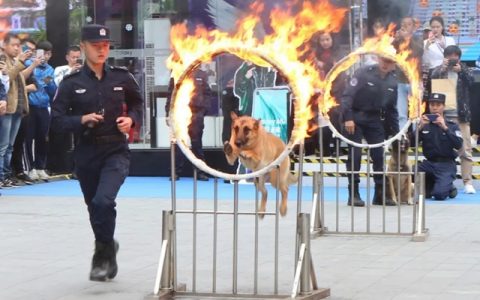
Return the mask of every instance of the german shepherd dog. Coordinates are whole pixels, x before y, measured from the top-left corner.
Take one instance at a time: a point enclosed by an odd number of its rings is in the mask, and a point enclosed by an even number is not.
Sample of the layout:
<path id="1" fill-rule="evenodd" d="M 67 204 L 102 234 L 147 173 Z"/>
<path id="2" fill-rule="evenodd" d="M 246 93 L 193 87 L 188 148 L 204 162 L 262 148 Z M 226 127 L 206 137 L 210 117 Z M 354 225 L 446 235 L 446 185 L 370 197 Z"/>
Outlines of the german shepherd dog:
<path id="1" fill-rule="evenodd" d="M 224 143 L 224 153 L 229 164 L 233 165 L 238 157 L 245 167 L 254 171 L 261 169 L 268 165 L 278 157 L 285 150 L 285 145 L 280 138 L 266 131 L 261 124 L 261 121 L 247 116 L 238 117 L 234 112 L 231 112 L 232 123 L 230 141 Z M 263 217 L 266 208 L 267 196 L 267 190 L 264 185 L 267 180 L 276 188 L 280 190 L 282 198 L 280 208 L 280 215 L 285 216 L 287 212 L 287 202 L 289 185 L 297 181 L 297 177 L 290 173 L 290 160 L 288 156 L 281 162 L 279 168 L 274 168 L 268 173 L 259 177 L 255 182 L 256 186 L 262 195 L 260 207 L 259 206 L 260 217 Z"/>
<path id="2" fill-rule="evenodd" d="M 412 178 L 410 174 L 387 174 L 387 183 L 388 187 L 386 191 L 386 197 L 390 197 L 395 202 L 401 201 L 402 204 L 406 204 L 413 205 L 413 189 Z M 409 139 L 403 136 L 400 140 L 396 140 L 392 143 L 391 150 L 391 156 L 388 165 L 388 172 L 411 172 L 411 166 L 408 159 Z M 400 195 L 396 195 L 398 191 L 400 191 Z"/>

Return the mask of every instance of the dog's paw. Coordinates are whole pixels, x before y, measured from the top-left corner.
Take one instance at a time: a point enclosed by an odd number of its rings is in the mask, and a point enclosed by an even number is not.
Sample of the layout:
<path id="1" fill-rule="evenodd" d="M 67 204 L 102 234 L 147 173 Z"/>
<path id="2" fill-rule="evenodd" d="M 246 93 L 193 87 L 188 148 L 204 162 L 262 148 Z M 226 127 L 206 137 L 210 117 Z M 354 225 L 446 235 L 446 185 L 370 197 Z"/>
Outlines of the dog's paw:
<path id="1" fill-rule="evenodd" d="M 286 204 L 282 204 L 280 207 L 280 213 L 282 217 L 286 216 L 287 212 L 287 206 Z"/>
<path id="2" fill-rule="evenodd" d="M 413 205 L 413 199 L 409 199 L 407 202 L 408 205 Z"/>
<path id="3" fill-rule="evenodd" d="M 260 205 L 258 209 L 258 215 L 259 219 L 263 219 L 265 217 L 265 213 L 266 207 L 264 205 Z"/>
<path id="4" fill-rule="evenodd" d="M 224 153 L 227 155 L 231 155 L 233 151 L 233 147 L 231 145 L 227 140 L 224 144 Z"/>

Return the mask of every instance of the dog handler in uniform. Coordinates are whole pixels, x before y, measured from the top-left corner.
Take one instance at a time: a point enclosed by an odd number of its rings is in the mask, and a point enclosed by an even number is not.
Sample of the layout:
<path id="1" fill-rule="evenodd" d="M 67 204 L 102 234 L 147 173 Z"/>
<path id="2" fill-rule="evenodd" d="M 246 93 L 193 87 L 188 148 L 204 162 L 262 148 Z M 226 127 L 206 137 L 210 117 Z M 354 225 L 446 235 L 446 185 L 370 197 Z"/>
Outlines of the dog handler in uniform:
<path id="1" fill-rule="evenodd" d="M 394 61 L 380 57 L 378 64 L 361 68 L 355 73 L 347 86 L 341 99 L 341 108 L 346 136 L 350 140 L 360 143 L 364 137 L 369 145 L 383 142 L 388 135 L 398 133 L 399 129 L 398 120 L 398 114 L 396 106 L 397 92 L 397 85 L 398 81 L 395 72 L 396 65 Z M 359 195 L 359 174 L 354 174 L 352 183 L 352 176 L 348 175 L 349 185 L 349 192 L 348 205 L 361 206 L 366 205 Z M 349 145 L 349 153 L 346 165 L 347 171 L 359 172 L 361 160 L 361 149 Z M 383 171 L 384 160 L 382 147 L 371 148 L 371 157 L 373 161 L 373 170 L 379 172 Z M 383 187 L 383 179 L 381 174 L 374 174 L 375 192 L 372 202 L 375 205 L 382 205 Z M 390 198 L 385 199 L 385 205 L 396 205 Z M 353 152 L 353 171 L 352 168 L 352 150 Z"/>
<path id="2" fill-rule="evenodd" d="M 81 47 L 86 59 L 84 66 L 76 72 L 65 77 L 60 85 L 52 106 L 52 129 L 60 131 L 71 131 L 76 134 L 78 142 L 74 151 L 75 168 L 89 213 L 90 221 L 95 237 L 95 250 L 92 261 L 90 280 L 101 281 L 114 278 L 117 273 L 116 253 L 119 245 L 114 239 L 116 212 L 115 198 L 129 171 L 130 157 L 126 136 L 131 128 L 140 124 L 142 119 L 143 101 L 139 87 L 132 75 L 124 68 L 110 66 L 105 63 L 109 54 L 109 29 L 101 25 L 92 24 L 83 26 L 81 36 Z"/>
<path id="3" fill-rule="evenodd" d="M 453 183 L 456 176 L 456 165 L 455 160 L 458 155 L 458 150 L 462 148 L 463 141 L 460 127 L 453 121 L 444 119 L 444 113 L 446 97 L 444 94 L 432 93 L 428 102 L 431 115 L 423 115 L 419 127 L 420 133 L 419 137 L 423 147 L 423 153 L 426 159 L 418 165 L 418 172 L 425 172 L 426 198 L 431 198 L 432 196 L 437 200 L 444 200 L 448 197 L 455 198 L 458 192 Z"/>

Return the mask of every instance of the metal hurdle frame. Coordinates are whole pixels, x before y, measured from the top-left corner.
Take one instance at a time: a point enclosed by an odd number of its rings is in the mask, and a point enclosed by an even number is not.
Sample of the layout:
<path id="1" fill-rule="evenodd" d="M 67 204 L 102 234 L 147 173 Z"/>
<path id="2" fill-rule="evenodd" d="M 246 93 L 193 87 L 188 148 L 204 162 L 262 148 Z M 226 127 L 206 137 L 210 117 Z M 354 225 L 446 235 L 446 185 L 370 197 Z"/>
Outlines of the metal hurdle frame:
<path id="1" fill-rule="evenodd" d="M 274 212 L 265 212 L 264 216 L 275 216 L 275 237 L 274 286 L 272 294 L 258 294 L 258 192 L 255 188 L 255 212 L 240 212 L 238 208 L 239 200 L 239 180 L 234 180 L 234 199 L 233 211 L 218 211 L 218 178 L 214 178 L 214 210 L 197 210 L 197 171 L 194 167 L 193 210 L 178 210 L 176 204 L 176 185 L 175 180 L 171 180 L 172 196 L 172 210 L 164 210 L 162 214 L 162 244 L 153 293 L 148 299 L 171 299 L 176 296 L 194 298 L 217 298 L 221 299 L 230 298 L 259 299 L 321 299 L 330 296 L 330 288 L 318 288 L 310 247 L 310 214 L 301 212 L 301 195 L 302 180 L 300 176 L 298 183 L 297 206 L 297 216 L 295 258 L 295 272 L 290 295 L 279 295 L 278 288 L 279 200 L 279 191 L 276 189 L 276 204 Z M 255 216 L 255 242 L 254 277 L 253 292 L 249 294 L 238 293 L 237 286 L 238 248 L 238 215 L 248 215 Z M 197 233 L 196 226 L 196 219 L 198 214 L 207 215 L 212 215 L 214 219 L 213 245 L 212 284 L 211 293 L 196 292 L 196 237 Z M 217 225 L 217 219 L 218 215 L 233 215 L 233 251 L 232 274 L 232 288 L 231 293 L 217 292 L 216 283 Z M 192 240 L 193 248 L 192 284 L 191 291 L 187 291 L 186 285 L 177 282 L 177 256 L 176 252 L 177 246 L 176 237 L 177 227 L 176 214 L 191 214 L 193 219 L 193 236 Z M 175 141 L 171 143 L 171 175 L 174 179 L 175 171 Z M 300 151 L 303 152 L 303 144 L 300 144 Z"/>
<path id="2" fill-rule="evenodd" d="M 320 127 L 319 132 L 320 168 L 319 172 L 313 172 L 312 176 L 312 218 L 310 227 L 310 231 L 312 238 L 325 234 L 349 234 L 372 235 L 390 235 L 411 236 L 413 241 L 425 241 L 429 235 L 429 231 L 425 225 L 426 210 L 425 203 L 425 174 L 422 172 L 418 172 L 418 163 L 411 172 L 403 172 L 399 170 L 393 171 L 387 171 L 386 155 L 386 148 L 384 148 L 384 170 L 380 172 L 371 171 L 369 159 L 370 155 L 370 148 L 367 149 L 367 172 L 360 171 L 356 172 L 352 171 L 340 172 L 339 169 L 340 160 L 338 155 L 339 145 L 339 140 L 336 141 L 336 169 L 335 173 L 337 190 L 336 194 L 335 223 L 335 230 L 329 230 L 325 225 L 325 201 L 323 189 L 324 185 L 323 149 L 322 130 Z M 386 232 L 386 210 L 385 201 L 387 185 L 385 181 L 388 174 L 401 175 L 414 175 L 415 179 L 413 193 L 414 191 L 412 210 L 412 224 L 411 231 L 407 232 L 402 232 L 401 227 L 401 216 L 402 206 L 399 200 L 397 203 L 397 232 Z M 366 231 L 362 232 L 355 231 L 355 212 L 359 209 L 352 205 L 350 208 L 351 222 L 351 230 L 346 232 L 339 229 L 339 178 L 342 176 L 353 176 L 353 174 L 366 174 L 367 180 L 367 198 L 365 202 L 366 218 Z M 370 210 L 371 206 L 370 187 L 370 177 L 375 174 L 382 174 L 384 187 L 382 198 L 383 199 L 382 212 L 382 232 L 374 232 L 370 230 Z M 415 161 L 418 161 L 419 154 L 418 147 L 415 147 Z M 419 139 L 418 128 L 415 132 L 416 145 L 418 145 Z M 398 183 L 397 195 L 400 195 L 400 188 Z M 400 160 L 400 153 L 398 153 L 398 160 Z M 409 122 L 404 130 L 411 124 Z M 400 182 L 400 176 L 396 178 Z M 398 134 L 402 134 L 403 130 Z"/>

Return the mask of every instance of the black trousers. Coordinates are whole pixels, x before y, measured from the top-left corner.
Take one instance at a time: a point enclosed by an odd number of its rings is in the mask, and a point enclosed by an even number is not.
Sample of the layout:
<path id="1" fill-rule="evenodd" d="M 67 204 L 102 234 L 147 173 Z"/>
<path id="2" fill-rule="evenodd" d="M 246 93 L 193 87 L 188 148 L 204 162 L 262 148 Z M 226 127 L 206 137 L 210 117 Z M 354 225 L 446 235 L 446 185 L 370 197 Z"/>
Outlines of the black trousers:
<path id="1" fill-rule="evenodd" d="M 90 223 L 96 240 L 105 243 L 113 242 L 116 220 L 116 197 L 120 188 L 129 172 L 130 158 L 130 152 L 126 143 L 120 141 L 119 143 L 95 144 L 79 143 L 76 147 L 74 155 L 75 161 L 75 171 L 81 187 L 85 202 L 88 208 Z"/>
<path id="2" fill-rule="evenodd" d="M 353 135 L 347 134 L 345 135 L 347 138 L 360 144 L 363 138 L 365 138 L 368 144 L 376 144 L 384 141 L 385 133 L 383 122 L 379 119 L 375 119 L 355 120 L 355 131 Z M 362 150 L 361 148 L 349 146 L 349 151 L 346 166 L 347 171 L 360 171 Z M 384 164 L 383 153 L 383 147 L 378 147 L 370 150 L 370 154 L 373 161 L 373 171 L 383 171 Z M 374 178 L 375 184 L 383 184 L 382 174 L 377 174 L 373 176 Z M 359 174 L 354 174 L 354 183 L 360 183 Z M 353 170 L 352 167 L 352 152 L 353 154 Z M 352 176 L 348 176 L 350 182 Z"/>
<path id="3" fill-rule="evenodd" d="M 202 140 L 204 128 L 204 117 L 206 112 L 205 110 L 201 110 L 192 112 L 192 119 L 191 123 L 188 128 L 188 132 L 191 142 L 191 149 L 193 153 L 197 158 L 201 160 L 205 160 L 205 156 L 204 156 Z M 175 155 L 175 163 L 176 174 L 182 173 L 185 164 L 187 159 L 181 150 L 180 150 L 177 145 Z"/>

